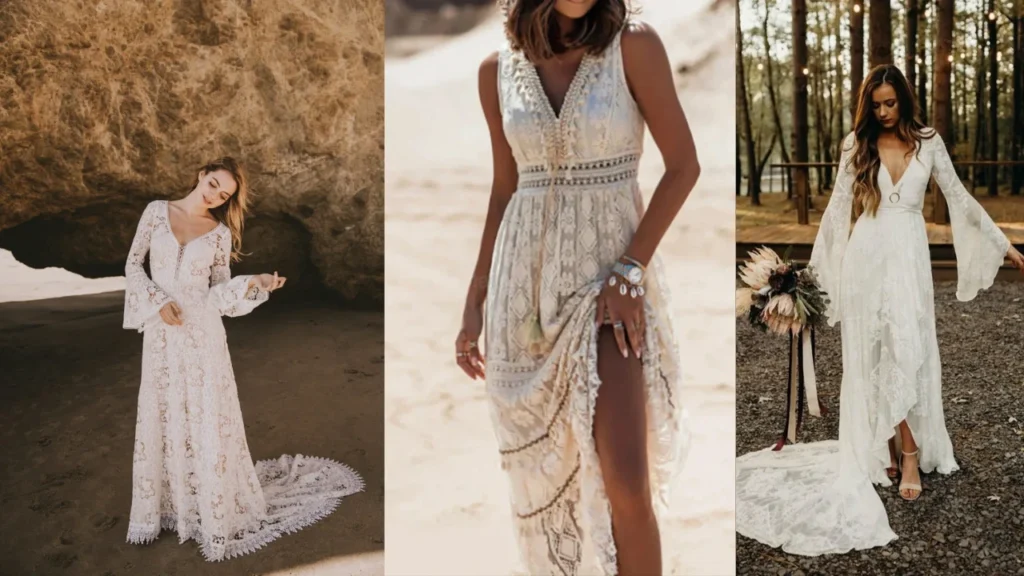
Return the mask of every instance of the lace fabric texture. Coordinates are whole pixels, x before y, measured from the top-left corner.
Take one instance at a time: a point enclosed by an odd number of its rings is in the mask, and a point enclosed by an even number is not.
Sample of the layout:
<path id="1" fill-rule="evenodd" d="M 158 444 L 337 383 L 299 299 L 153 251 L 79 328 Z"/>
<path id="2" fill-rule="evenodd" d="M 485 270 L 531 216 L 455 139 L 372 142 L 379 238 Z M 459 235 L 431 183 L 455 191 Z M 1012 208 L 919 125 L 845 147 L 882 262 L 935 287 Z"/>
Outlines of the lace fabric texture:
<path id="1" fill-rule="evenodd" d="M 514 523 L 522 555 L 529 574 L 615 574 L 617 569 L 610 514 L 593 439 L 593 415 L 600 383 L 597 370 L 596 300 L 613 263 L 625 252 L 644 210 L 636 178 L 636 166 L 642 149 L 643 119 L 628 90 L 622 65 L 619 36 L 602 54 L 585 56 L 558 116 L 551 108 L 534 66 L 520 53 L 505 48 L 499 52 L 499 94 L 505 132 L 520 170 L 519 187 L 507 207 L 498 234 L 490 274 L 486 315 L 487 391 L 503 467 L 509 475 Z M 677 347 L 669 312 L 669 293 L 658 258 L 649 265 L 645 309 L 648 320 L 643 360 L 648 406 L 650 472 L 656 505 L 663 512 L 669 483 L 685 457 L 688 441 L 685 412 L 682 408 Z M 537 346 L 524 331 L 539 310 L 542 345 Z"/>
<path id="2" fill-rule="evenodd" d="M 155 540 L 162 529 L 177 530 L 179 541 L 196 540 L 206 560 L 217 561 L 252 552 L 280 536 L 313 523 L 333 511 L 343 497 L 363 490 L 363 479 L 349 467 L 331 460 L 295 455 L 253 463 L 248 447 L 222 317 L 248 314 L 270 296 L 259 287 L 248 288 L 251 276 L 230 276 L 231 233 L 224 224 L 182 246 L 171 232 L 166 201 L 151 202 L 143 213 L 127 260 L 124 328 L 143 331 L 143 363 L 135 434 L 132 501 L 127 540 L 138 545 Z M 168 326 L 159 316 L 160 307 L 173 300 L 182 310 L 183 326 Z M 142 265 L 149 254 L 151 277 Z"/>
<path id="3" fill-rule="evenodd" d="M 837 183 L 820 225 L 810 261 L 832 301 L 828 311 L 830 325 L 841 322 L 843 368 L 839 440 L 789 446 L 776 453 L 768 449 L 740 456 L 737 463 L 737 532 L 790 553 L 813 556 L 881 546 L 896 538 L 873 484 L 891 486 L 884 469 L 890 464 L 887 440 L 895 435 L 897 424 L 906 419 L 920 448 L 920 469 L 948 474 L 959 470 L 944 420 L 941 392 L 941 369 L 935 323 L 933 286 L 927 235 L 922 211 L 928 179 L 933 176 L 948 203 L 958 269 L 958 300 L 967 301 L 992 284 L 1009 246 L 1009 241 L 960 182 L 941 138 L 930 129 L 900 180 L 894 183 L 883 164 L 877 178 L 882 200 L 876 215 L 862 214 L 851 228 L 854 134 L 845 138 Z"/>

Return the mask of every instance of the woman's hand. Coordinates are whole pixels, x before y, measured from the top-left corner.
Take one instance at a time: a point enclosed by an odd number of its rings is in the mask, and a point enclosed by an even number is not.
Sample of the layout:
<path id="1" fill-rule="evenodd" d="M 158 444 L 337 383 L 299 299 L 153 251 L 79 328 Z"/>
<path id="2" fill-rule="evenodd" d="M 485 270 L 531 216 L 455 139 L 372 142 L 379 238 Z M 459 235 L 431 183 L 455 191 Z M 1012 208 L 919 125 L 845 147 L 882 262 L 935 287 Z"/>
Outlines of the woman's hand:
<path id="1" fill-rule="evenodd" d="M 254 276 L 250 281 L 250 287 L 257 286 L 271 293 L 285 284 L 286 278 L 278 275 L 276 271 L 272 274 L 262 274 Z"/>
<path id="2" fill-rule="evenodd" d="M 606 279 L 597 301 L 597 309 L 595 321 L 599 327 L 604 321 L 606 316 L 613 327 L 615 339 L 624 358 L 628 358 L 628 351 L 627 340 L 637 358 L 641 358 L 643 350 L 643 336 L 645 332 L 644 298 L 641 294 L 634 298 L 630 294 L 628 288 L 626 294 L 621 294 L 621 286 L 630 286 L 620 276 L 612 274 L 616 281 L 614 286 L 610 285 Z"/>
<path id="3" fill-rule="evenodd" d="M 483 329 L 483 306 L 475 302 L 475 299 L 469 298 L 463 312 L 462 326 L 455 343 L 457 363 L 464 372 L 473 379 L 485 379 L 485 359 L 478 346 L 478 341 Z"/>
<path id="4" fill-rule="evenodd" d="M 1022 272 L 1024 272 L 1024 256 L 1011 244 L 1007 252 L 1007 256 L 1011 262 L 1016 268 Z"/>
<path id="5" fill-rule="evenodd" d="M 182 316 L 182 312 L 179 306 L 173 302 L 168 302 L 159 311 L 160 316 L 165 323 L 172 326 L 179 326 L 183 324 Z"/>

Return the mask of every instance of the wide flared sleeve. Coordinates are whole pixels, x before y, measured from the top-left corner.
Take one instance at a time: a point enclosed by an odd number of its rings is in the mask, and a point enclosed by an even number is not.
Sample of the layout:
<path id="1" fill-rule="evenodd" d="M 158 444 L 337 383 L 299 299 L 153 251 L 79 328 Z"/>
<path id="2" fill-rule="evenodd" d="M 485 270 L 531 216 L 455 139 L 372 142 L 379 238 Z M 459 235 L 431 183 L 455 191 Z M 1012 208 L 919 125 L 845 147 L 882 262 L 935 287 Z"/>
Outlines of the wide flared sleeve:
<path id="1" fill-rule="evenodd" d="M 217 245 L 211 275 L 211 286 L 209 296 L 209 303 L 223 316 L 235 317 L 244 315 L 249 313 L 259 305 L 268 300 L 269 292 L 258 286 L 248 286 L 253 275 L 240 275 L 232 278 L 230 270 L 231 234 L 226 229 L 219 232 Z"/>
<path id="2" fill-rule="evenodd" d="M 944 195 L 948 206 L 957 266 L 958 283 L 956 296 L 959 301 L 968 301 L 974 298 L 980 290 L 991 287 L 1010 246 L 1009 240 L 974 197 L 967 191 L 956 172 L 941 136 L 937 134 L 928 140 L 932 153 L 932 175 Z"/>
<path id="3" fill-rule="evenodd" d="M 149 277 L 144 268 L 144 262 L 149 250 L 154 227 L 157 222 L 158 202 L 148 204 L 141 217 L 125 265 L 126 286 L 123 329 L 135 329 L 141 332 L 149 325 L 156 322 L 163 322 L 158 313 L 163 306 L 173 300 Z"/>
<path id="4" fill-rule="evenodd" d="M 821 220 L 811 254 L 810 265 L 816 274 L 821 288 L 827 295 L 829 302 L 826 311 L 826 318 L 831 327 L 840 321 L 840 291 L 842 263 L 850 233 L 853 196 L 852 188 L 854 177 L 852 162 L 855 135 L 851 132 L 843 141 L 838 173 L 829 202 Z"/>

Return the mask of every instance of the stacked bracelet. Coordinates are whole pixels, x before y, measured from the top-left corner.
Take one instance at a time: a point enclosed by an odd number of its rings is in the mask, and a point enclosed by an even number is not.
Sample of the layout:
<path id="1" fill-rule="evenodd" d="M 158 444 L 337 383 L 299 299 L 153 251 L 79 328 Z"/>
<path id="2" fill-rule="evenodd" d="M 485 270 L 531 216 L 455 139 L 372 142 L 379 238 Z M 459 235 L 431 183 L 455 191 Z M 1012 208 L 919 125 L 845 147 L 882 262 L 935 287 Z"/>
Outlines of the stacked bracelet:
<path id="1" fill-rule="evenodd" d="M 623 295 L 629 294 L 632 298 L 643 297 L 645 292 L 642 286 L 646 270 L 644 266 L 635 260 L 624 255 L 620 260 L 613 265 L 608 281 L 608 285 L 613 287 L 618 285 L 620 294 Z"/>

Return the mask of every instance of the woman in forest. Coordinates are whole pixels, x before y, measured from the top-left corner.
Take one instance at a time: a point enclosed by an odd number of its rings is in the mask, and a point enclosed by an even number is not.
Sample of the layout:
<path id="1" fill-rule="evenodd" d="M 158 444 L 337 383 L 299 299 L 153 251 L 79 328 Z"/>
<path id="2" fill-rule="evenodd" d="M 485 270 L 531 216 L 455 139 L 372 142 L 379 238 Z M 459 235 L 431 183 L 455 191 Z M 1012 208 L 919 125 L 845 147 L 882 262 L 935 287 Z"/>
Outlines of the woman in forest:
<path id="1" fill-rule="evenodd" d="M 493 178 L 488 215 L 456 345 L 456 361 L 470 377 L 485 378 L 484 355 L 478 345 L 486 306 L 486 384 L 502 465 L 510 477 L 515 527 L 522 556 L 529 574 L 661 574 L 661 548 L 655 506 L 665 504 L 669 480 L 685 455 L 686 431 L 680 400 L 678 354 L 669 315 L 668 289 L 655 250 L 696 182 L 699 169 L 694 143 L 677 97 L 667 54 L 655 31 L 632 20 L 625 0 L 511 0 L 505 4 L 507 45 L 482 62 L 478 90 L 491 135 Z M 645 212 L 636 177 L 646 121 L 667 168 Z"/>
<path id="2" fill-rule="evenodd" d="M 827 316 L 830 326 L 841 322 L 843 371 L 840 402 L 839 440 L 791 445 L 778 452 L 765 450 L 741 456 L 737 468 L 737 530 L 744 535 L 794 554 L 819 555 L 883 545 L 895 538 L 874 484 L 888 486 L 899 476 L 899 496 L 914 501 L 922 494 L 921 471 L 949 474 L 958 469 L 944 419 L 941 393 L 941 371 L 935 322 L 933 284 L 927 234 L 922 213 L 928 181 L 933 177 L 947 200 L 957 262 L 957 299 L 967 302 L 992 285 L 1005 257 L 1024 271 L 1024 259 L 959 180 L 941 136 L 917 120 L 917 103 L 905 76 L 892 64 L 872 68 L 861 86 L 853 131 L 842 143 L 839 175 L 816 237 L 810 262 L 830 300 Z"/>
<path id="3" fill-rule="evenodd" d="M 140 545 L 156 539 L 162 529 L 176 530 L 180 543 L 194 538 L 207 561 L 222 560 L 254 551 L 283 534 L 305 527 L 332 512 L 342 497 L 362 490 L 363 482 L 353 470 L 334 461 L 297 455 L 253 463 L 248 448 L 222 318 L 250 313 L 286 282 L 276 274 L 231 277 L 229 263 L 239 257 L 248 196 L 246 175 L 232 158 L 222 158 L 201 167 L 188 195 L 178 201 L 151 201 L 142 216 L 127 259 L 124 328 L 143 331 L 143 358 L 134 450 L 132 503 L 127 540 Z M 142 267 L 148 253 L 151 274 Z"/>

